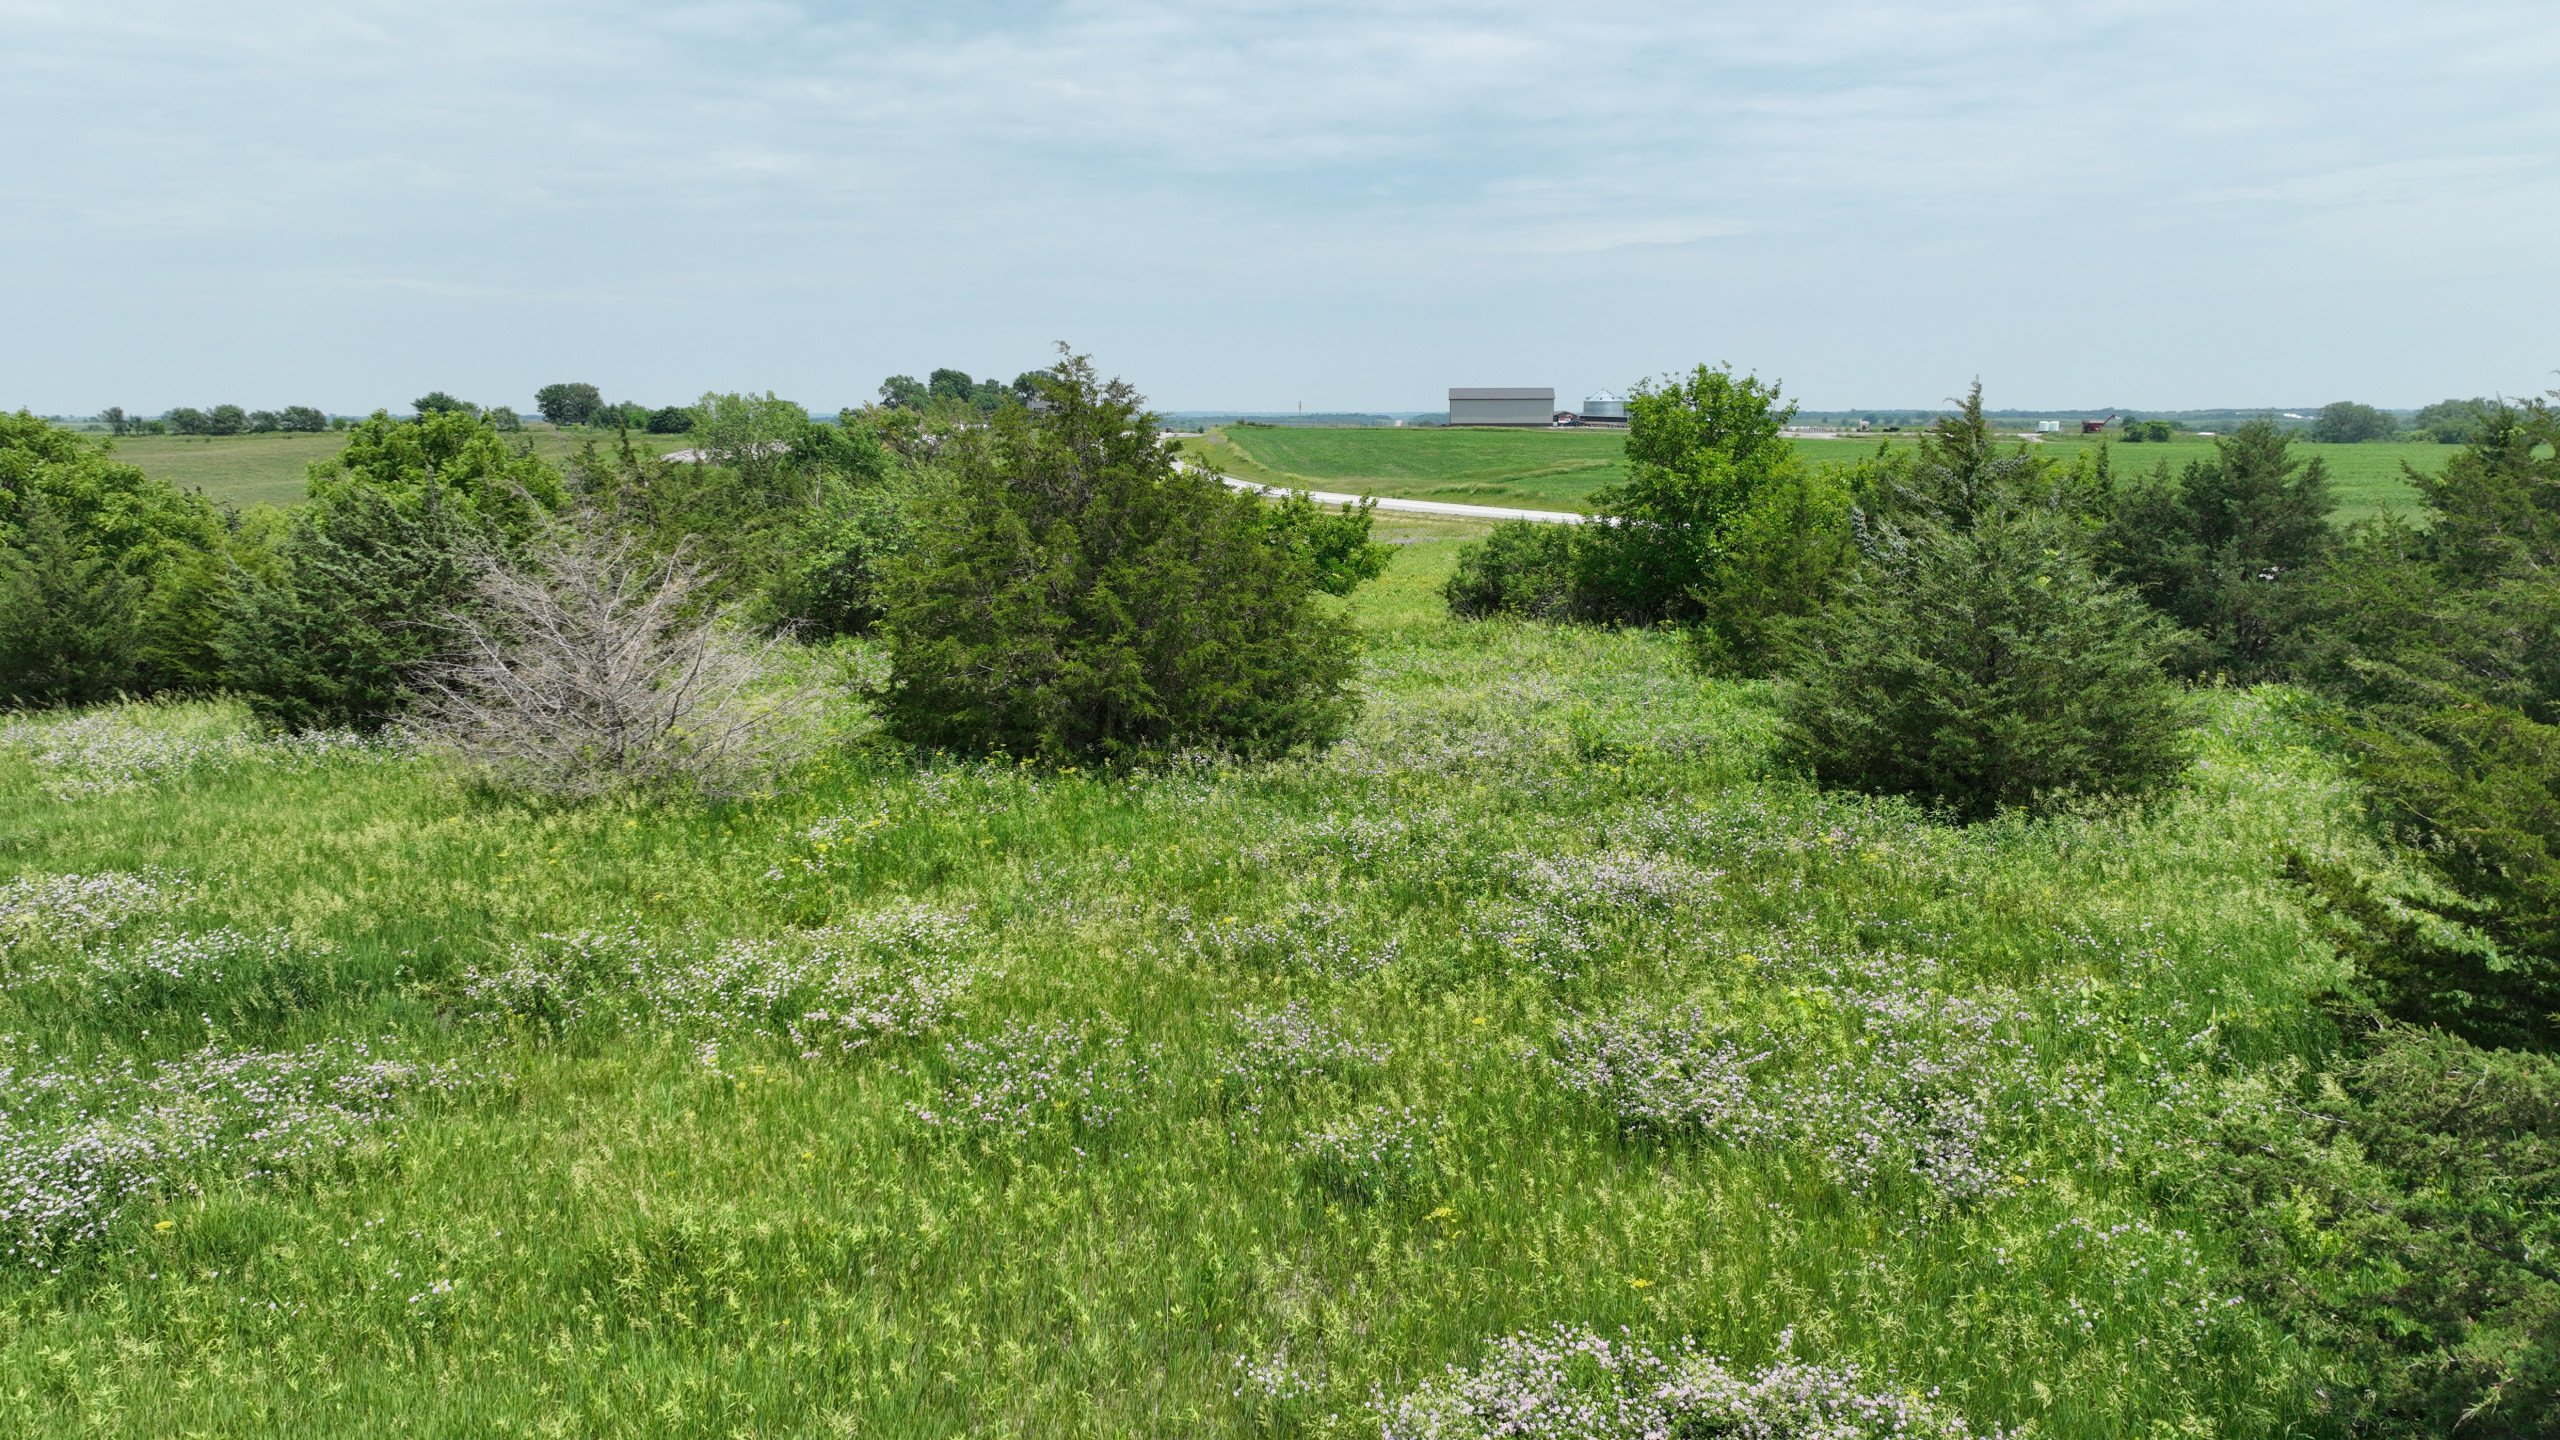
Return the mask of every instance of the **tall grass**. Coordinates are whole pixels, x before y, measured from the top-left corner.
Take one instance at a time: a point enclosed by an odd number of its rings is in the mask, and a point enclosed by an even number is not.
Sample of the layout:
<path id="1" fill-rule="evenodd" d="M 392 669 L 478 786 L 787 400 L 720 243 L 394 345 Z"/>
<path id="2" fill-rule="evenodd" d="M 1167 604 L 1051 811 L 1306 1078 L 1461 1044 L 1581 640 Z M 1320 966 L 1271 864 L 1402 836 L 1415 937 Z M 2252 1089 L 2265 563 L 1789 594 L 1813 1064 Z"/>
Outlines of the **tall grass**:
<path id="1" fill-rule="evenodd" d="M 1357 1435 L 1513 1336 L 1563 1327 L 1720 1357 L 1745 1376 L 1785 1357 L 2043 1437 L 2282 1434 L 2307 1394 L 2309 1361 L 2229 1292 L 2215 1226 L 2163 1183 L 2227 1087 L 2326 1043 L 2308 997 L 2335 977 L 2276 877 L 2279 847 L 2359 853 L 2350 794 L 2273 694 L 2215 694 L 2202 763 L 2183 790 L 2149 806 L 1953 828 L 1901 804 L 1819 794 L 1772 768 L 1766 691 L 1693 678 L 1670 639 L 1445 621 L 1429 597 L 1446 545 L 1414 545 L 1361 601 L 1369 705 L 1352 738 L 1326 754 L 1252 768 L 1201 756 L 1124 777 L 838 748 L 780 796 L 717 806 L 520 804 L 461 787 L 425 758 L 365 747 L 272 759 L 200 738 L 238 717 L 176 707 L 121 712 L 120 725 L 174 727 L 201 755 L 99 787 L 61 782 L 35 720 L 0 745 L 0 1029 L 44 1064 L 84 1075 L 361 1042 L 365 1061 L 469 1082 L 370 1088 L 329 1164 L 202 1149 L 170 1183 L 122 1187 L 82 1243 L 0 1272 L 0 1432 L 34 1434 Z M 1663 1054 L 1754 1056 L 1735 1104 L 1785 1124 L 1634 1124 L 1605 1090 L 1573 1081 L 1602 1022 Z M 127 986 L 149 955 L 239 936 L 204 983 Z M 1962 1185 L 1915 1158 L 1953 1134 L 1974 1144 Z M 860 1009 L 859 1043 L 788 1013 Z"/>

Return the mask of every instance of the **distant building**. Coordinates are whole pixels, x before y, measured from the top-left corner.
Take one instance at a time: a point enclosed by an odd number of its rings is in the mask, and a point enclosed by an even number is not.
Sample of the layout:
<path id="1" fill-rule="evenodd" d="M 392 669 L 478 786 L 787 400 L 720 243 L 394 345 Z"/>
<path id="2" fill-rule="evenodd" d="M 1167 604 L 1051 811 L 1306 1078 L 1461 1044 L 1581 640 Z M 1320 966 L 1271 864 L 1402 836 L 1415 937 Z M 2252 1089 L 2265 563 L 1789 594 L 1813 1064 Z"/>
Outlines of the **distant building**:
<path id="1" fill-rule="evenodd" d="M 1517 387 L 1475 388 L 1453 387 L 1448 391 L 1450 426 L 1549 426 L 1555 422 L 1555 392 L 1552 387 L 1535 388 Z"/>
<path id="2" fill-rule="evenodd" d="M 1580 413 L 1583 419 L 1597 421 L 1625 421 L 1628 417 L 1626 400 L 1607 391 L 1588 396 L 1583 403 Z"/>
<path id="3" fill-rule="evenodd" d="M 2061 429 L 2061 422 L 2057 420 L 2039 420 L 2036 424 L 2036 431 L 2041 434 L 2058 433 Z"/>

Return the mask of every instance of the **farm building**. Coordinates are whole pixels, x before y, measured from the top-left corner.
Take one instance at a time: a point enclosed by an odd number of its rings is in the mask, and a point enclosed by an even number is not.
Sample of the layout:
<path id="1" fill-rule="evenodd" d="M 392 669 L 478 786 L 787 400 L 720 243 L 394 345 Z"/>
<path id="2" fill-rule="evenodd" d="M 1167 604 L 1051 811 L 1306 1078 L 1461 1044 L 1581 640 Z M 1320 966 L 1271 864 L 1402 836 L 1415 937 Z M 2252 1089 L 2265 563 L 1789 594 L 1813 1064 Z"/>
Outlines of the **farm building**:
<path id="1" fill-rule="evenodd" d="M 1626 401 L 1617 395 L 1609 392 L 1602 392 L 1585 398 L 1580 414 L 1585 421 L 1624 422 L 1629 418 Z"/>
<path id="2" fill-rule="evenodd" d="M 1449 391 L 1449 426 L 1551 426 L 1555 413 L 1555 391 L 1551 388 L 1506 387 L 1484 388 L 1452 387 Z"/>

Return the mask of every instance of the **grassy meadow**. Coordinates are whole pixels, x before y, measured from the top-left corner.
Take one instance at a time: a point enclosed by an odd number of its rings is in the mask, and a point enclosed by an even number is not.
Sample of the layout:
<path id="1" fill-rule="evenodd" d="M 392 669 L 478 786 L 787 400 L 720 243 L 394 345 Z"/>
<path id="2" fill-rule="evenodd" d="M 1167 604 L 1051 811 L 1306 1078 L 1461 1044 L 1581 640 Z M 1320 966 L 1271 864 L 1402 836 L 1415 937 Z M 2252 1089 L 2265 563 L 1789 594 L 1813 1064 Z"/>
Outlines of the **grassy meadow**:
<path id="1" fill-rule="evenodd" d="M 874 742 L 858 700 L 833 707 L 841 744 L 782 794 L 713 808 L 533 805 L 466 790 L 396 746 L 255 739 L 228 705 L 142 707 L 7 721 L 0 742 L 0 1247 L 0 1433 L 35 1435 L 1376 1435 L 1372 1409 L 1509 1333 L 1563 1324 L 1699 1342 L 1754 1366 L 1786 1350 L 2050 1439 L 2283 1435 L 2314 1380 L 2296 1347 L 2232 1295 L 2212 1215 L 2180 1199 L 2216 1116 L 2326 1039 L 2307 999 L 2336 977 L 2275 871 L 2284 847 L 2372 860 L 2340 772 L 2273 693 L 2214 692 L 2192 779 L 2150 807 L 1951 828 L 1901 803 L 1821 794 L 1774 768 L 1766 688 L 1696 677 L 1672 636 L 1450 621 L 1436 597 L 1453 532 L 1408 525 L 1388 576 L 1357 595 L 1366 713 L 1339 747 L 1262 767 L 1197 757 L 1129 776 L 916 758 Z M 1248 441 L 1515 442 L 1588 458 L 1587 437 L 1285 431 Z M 831 684 L 876 663 L 855 648 L 811 658 Z"/>
<path id="2" fill-rule="evenodd" d="M 184 489 L 200 490 L 216 503 L 236 507 L 295 504 L 304 499 L 307 465 L 334 455 L 347 443 L 344 432 L 274 433 L 211 437 L 156 435 L 119 437 L 112 442 L 115 457 Z M 592 438 L 602 445 L 613 444 L 612 435 L 531 423 L 518 437 L 555 464 L 564 462 Z M 685 436 L 634 435 L 635 444 L 659 454 L 685 447 Z"/>
<path id="3" fill-rule="evenodd" d="M 1232 474 L 1264 483 L 1466 503 L 1589 511 L 1591 492 L 1624 479 L 1623 432 L 1595 430 L 1483 430 L 1424 427 L 1323 428 L 1236 426 L 1185 443 L 1187 449 Z M 2433 474 L 2453 451 L 2442 445 L 2389 443 L 2326 445 L 2304 442 L 2296 450 L 2324 459 L 2338 500 L 2337 519 L 2342 524 L 2387 511 L 2408 512 L 2415 503 L 2401 466 Z M 2045 452 L 2067 459 L 2084 448 L 2109 443 L 2119 474 L 2144 473 L 2164 461 L 2174 470 L 2213 453 L 2210 439 L 2127 445 L 2068 436 L 2040 441 Z M 1868 441 L 1807 439 L 1794 442 L 1815 463 L 1852 459 L 1879 443 L 1908 444 L 1913 436 Z"/>

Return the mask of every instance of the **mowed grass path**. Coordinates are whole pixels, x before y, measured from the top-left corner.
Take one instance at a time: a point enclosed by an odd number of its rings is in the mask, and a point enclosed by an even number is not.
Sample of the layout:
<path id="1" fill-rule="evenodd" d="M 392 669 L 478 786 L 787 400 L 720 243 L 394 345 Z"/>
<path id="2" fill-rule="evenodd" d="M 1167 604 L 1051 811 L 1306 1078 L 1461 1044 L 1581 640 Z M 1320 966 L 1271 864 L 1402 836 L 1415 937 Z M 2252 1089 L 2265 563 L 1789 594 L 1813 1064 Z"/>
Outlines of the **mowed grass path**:
<path id="1" fill-rule="evenodd" d="M 2370 859 L 2350 789 L 2277 697 L 2214 691 L 2193 777 L 2155 805 L 1956 829 L 1897 803 L 1814 793 L 1772 763 L 1766 687 L 1696 677 L 1673 636 L 1450 621 L 1435 595 L 1454 545 L 1412 543 L 1357 601 L 1367 710 L 1341 747 L 1277 765 L 1190 760 L 1127 777 L 849 749 L 770 798 L 716 807 L 528 805 L 460 788 L 425 760 L 386 753 L 121 776 L 112 746 L 84 791 L 36 748 L 0 746 L 0 881 L 116 871 L 160 874 L 178 903 L 74 950 L 0 949 L 0 1092 L 42 1066 L 353 1039 L 478 1076 L 376 1138 L 272 1175 L 174 1174 L 132 1197 L 92 1248 L 0 1270 L 0 1434 L 135 1436 L 1374 1436 L 1363 1409 L 1512 1331 L 1561 1323 L 1698 1340 L 1748 1366 L 1793 1349 L 2049 1440 L 2164 1434 L 2274 1437 L 2310 1402 L 2309 1363 L 2232 1293 L 2212 1215 L 2177 1199 L 2216 1106 L 2325 1035 L 2306 1000 L 2335 974 L 2277 873 L 2287 847 Z M 1758 1076 L 1857 1087 L 1807 1135 L 1625 1133 L 1611 1107 L 1559 1082 L 1559 1031 L 1575 1016 L 1702 1015 Z M 805 1051 L 779 1008 L 716 956 L 923 907 L 977 979 L 928 1036 Z M 1915 1099 L 1891 1041 L 1955 1063 L 1987 1117 L 1939 1144 L 1977 1183 L 1945 1194 L 1896 1145 Z M 230 931 L 298 960 L 279 974 L 117 958 L 159 936 Z M 660 964 L 700 981 L 668 1002 Z M 129 1145 L 82 1163 L 150 1164 Z"/>
<path id="2" fill-rule="evenodd" d="M 1237 477 L 1266 483 L 1404 497 L 1589 512 L 1592 492 L 1624 477 L 1624 435 L 1606 431 L 1476 430 L 1428 427 L 1378 428 L 1230 427 L 1187 446 Z M 2440 469 L 2452 449 L 2431 444 L 2300 445 L 2296 451 L 2325 461 L 2338 502 L 2336 520 L 2342 524 L 2387 511 L 2408 512 L 2416 498 L 2401 471 L 2404 463 L 2426 474 Z M 2041 452 L 2065 459 L 2105 442 L 2120 478 L 2167 463 L 2173 471 L 2213 453 L 2209 439 L 2130 445 L 2064 437 L 2041 442 Z M 1889 440 L 1798 440 L 1797 447 L 1815 464 L 1852 460 L 1883 444 L 1910 444 L 1902 437 Z"/>
<path id="3" fill-rule="evenodd" d="M 206 437 L 132 436 L 113 440 L 115 457 L 185 489 L 197 489 L 217 503 L 239 508 L 262 504 L 291 505 L 304 499 L 307 465 L 334 455 L 347 443 L 343 432 Z M 563 463 L 591 438 L 605 449 L 615 443 L 612 434 L 530 425 L 518 437 L 554 463 Z M 635 445 L 660 454 L 685 446 L 684 436 L 634 435 Z"/>

